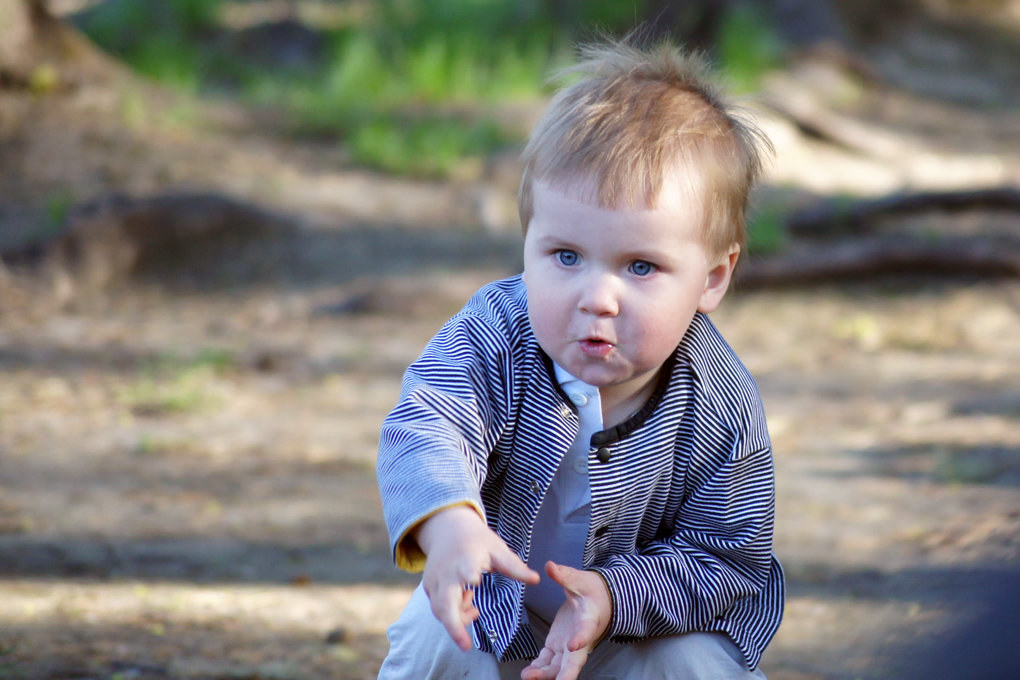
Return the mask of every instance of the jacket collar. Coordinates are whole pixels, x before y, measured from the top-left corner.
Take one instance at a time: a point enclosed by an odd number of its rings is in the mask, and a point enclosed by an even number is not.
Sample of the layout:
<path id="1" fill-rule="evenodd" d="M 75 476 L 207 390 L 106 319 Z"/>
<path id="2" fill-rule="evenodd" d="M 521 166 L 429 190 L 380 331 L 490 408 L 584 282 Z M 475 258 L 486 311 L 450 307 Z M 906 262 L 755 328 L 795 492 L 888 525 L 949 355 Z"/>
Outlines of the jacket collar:
<path id="1" fill-rule="evenodd" d="M 667 392 L 672 381 L 672 376 L 678 360 L 678 351 L 674 351 L 660 369 L 657 385 L 653 393 L 645 404 L 629 418 L 616 426 L 603 430 L 593 435 L 591 443 L 594 446 L 608 445 L 623 439 L 643 425 L 653 414 Z M 576 408 L 571 402 L 557 379 L 554 361 L 538 346 L 538 351 L 546 370 L 549 381 L 557 393 L 561 401 L 576 412 Z"/>

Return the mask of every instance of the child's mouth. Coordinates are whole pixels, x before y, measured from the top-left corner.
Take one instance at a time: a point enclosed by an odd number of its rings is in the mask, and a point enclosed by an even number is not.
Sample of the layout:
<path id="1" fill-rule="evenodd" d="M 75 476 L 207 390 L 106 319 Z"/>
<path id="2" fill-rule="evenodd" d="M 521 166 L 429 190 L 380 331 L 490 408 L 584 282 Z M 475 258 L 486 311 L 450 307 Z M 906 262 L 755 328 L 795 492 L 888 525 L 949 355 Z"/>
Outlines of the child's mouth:
<path id="1" fill-rule="evenodd" d="M 584 355 L 594 358 L 605 358 L 614 349 L 615 345 L 607 341 L 600 338 L 587 338 L 579 342 L 579 347 Z"/>

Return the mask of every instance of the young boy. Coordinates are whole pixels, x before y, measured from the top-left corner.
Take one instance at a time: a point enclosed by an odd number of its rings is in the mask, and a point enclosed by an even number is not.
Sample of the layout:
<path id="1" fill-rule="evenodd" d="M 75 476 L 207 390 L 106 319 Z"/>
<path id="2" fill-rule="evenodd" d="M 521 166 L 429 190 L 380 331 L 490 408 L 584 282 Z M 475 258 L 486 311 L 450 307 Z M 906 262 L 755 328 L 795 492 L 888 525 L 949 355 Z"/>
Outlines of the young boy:
<path id="1" fill-rule="evenodd" d="M 401 399 L 383 425 L 377 474 L 397 566 L 425 573 L 402 617 L 388 631 L 391 646 L 380 679 L 463 678 L 762 678 L 756 664 L 781 621 L 784 578 L 772 551 L 774 484 L 771 448 L 756 384 L 706 316 L 723 299 L 745 238 L 744 211 L 769 142 L 723 105 L 704 79 L 702 64 L 666 46 L 650 50 L 612 44 L 586 50 L 577 81 L 556 95 L 525 150 L 519 205 L 524 233 L 524 274 L 483 287 L 439 332 L 405 374 Z"/>

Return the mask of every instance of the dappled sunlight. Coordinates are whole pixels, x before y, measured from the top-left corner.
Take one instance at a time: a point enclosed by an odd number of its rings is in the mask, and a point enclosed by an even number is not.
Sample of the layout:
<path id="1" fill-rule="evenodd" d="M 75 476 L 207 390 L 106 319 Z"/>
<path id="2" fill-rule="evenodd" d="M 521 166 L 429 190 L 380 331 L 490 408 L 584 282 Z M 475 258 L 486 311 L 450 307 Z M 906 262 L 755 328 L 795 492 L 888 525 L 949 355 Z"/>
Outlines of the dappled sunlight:
<path id="1" fill-rule="evenodd" d="M 384 623 L 396 617 L 410 595 L 410 587 L 293 585 L 197 585 L 190 583 L 113 582 L 17 579 L 0 581 L 0 628 L 4 644 L 0 654 L 0 673 L 9 672 L 20 678 L 20 667 L 35 669 L 26 677 L 64 677 L 92 670 L 101 673 L 106 669 L 130 677 L 296 677 L 320 679 L 342 677 L 360 680 L 373 678 L 386 648 Z"/>
<path id="2" fill-rule="evenodd" d="M 596 25 L 620 33 L 643 19 L 648 37 L 670 34 L 706 48 L 771 137 L 778 152 L 751 210 L 751 240 L 730 293 L 712 318 L 759 384 L 770 427 L 777 475 L 776 551 L 786 570 L 790 596 L 783 626 L 763 662 L 771 680 L 907 678 L 916 658 L 1000 596 L 1020 565 L 1020 271 L 1019 24 L 1007 2 L 917 2 L 897 14 L 878 1 L 759 3 L 762 13 L 719 3 L 571 3 L 321 0 L 51 0 L 60 20 L 33 33 L 10 33 L 3 12 L 22 3 L 0 1 L 0 678 L 15 680 L 357 680 L 374 678 L 387 646 L 385 635 L 418 578 L 393 567 L 374 470 L 381 421 L 399 397 L 403 371 L 443 322 L 483 283 L 520 272 L 521 233 L 516 205 L 520 145 L 548 99 L 547 71 L 572 59 L 569 44 Z M 93 44 L 68 26 L 86 27 Z"/>

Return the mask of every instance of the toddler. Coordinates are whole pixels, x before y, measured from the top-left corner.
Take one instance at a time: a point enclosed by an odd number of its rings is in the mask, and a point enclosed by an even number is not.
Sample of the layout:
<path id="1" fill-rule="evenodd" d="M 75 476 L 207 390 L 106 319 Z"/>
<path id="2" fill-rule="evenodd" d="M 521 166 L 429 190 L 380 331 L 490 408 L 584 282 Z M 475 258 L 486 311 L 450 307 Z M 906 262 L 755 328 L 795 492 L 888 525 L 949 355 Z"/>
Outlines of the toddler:
<path id="1" fill-rule="evenodd" d="M 525 149 L 519 208 L 525 236 L 523 274 L 485 286 L 437 334 L 405 374 L 400 401 L 383 424 L 377 474 L 395 561 L 399 567 L 425 572 L 402 617 L 389 629 L 390 649 L 379 675 L 383 679 L 763 678 L 756 665 L 782 619 L 783 573 L 772 552 L 775 490 L 771 446 L 756 383 L 707 317 L 722 301 L 745 241 L 745 208 L 769 141 L 718 98 L 700 61 L 666 45 L 648 49 L 614 43 L 586 48 L 574 82 L 557 93 Z"/>

